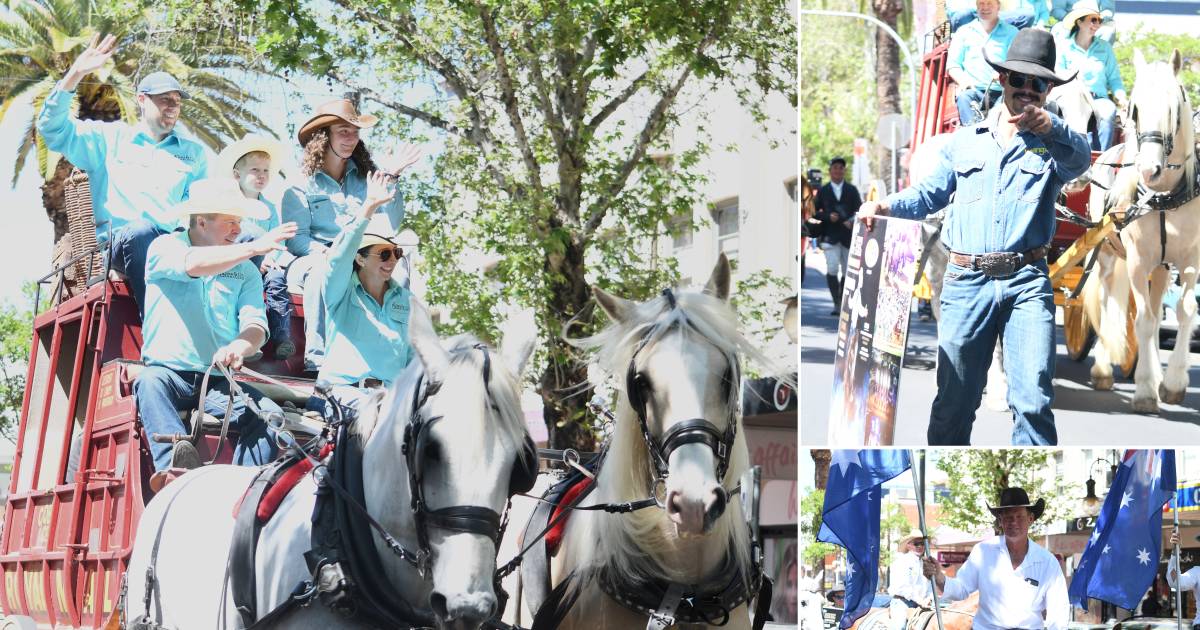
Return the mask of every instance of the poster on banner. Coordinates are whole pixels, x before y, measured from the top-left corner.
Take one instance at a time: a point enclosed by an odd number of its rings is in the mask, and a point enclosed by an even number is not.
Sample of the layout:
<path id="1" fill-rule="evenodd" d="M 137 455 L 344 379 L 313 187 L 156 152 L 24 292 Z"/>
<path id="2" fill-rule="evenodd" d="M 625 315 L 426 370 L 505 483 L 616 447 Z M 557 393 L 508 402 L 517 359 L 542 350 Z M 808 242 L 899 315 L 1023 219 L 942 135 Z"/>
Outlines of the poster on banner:
<path id="1" fill-rule="evenodd" d="M 833 391 L 829 419 L 829 445 L 837 447 L 892 445 L 899 386 L 909 323 L 912 293 L 922 246 L 921 224 L 915 221 L 889 218 L 876 220 L 870 232 L 856 220 L 852 238 L 839 318 L 834 365 Z"/>

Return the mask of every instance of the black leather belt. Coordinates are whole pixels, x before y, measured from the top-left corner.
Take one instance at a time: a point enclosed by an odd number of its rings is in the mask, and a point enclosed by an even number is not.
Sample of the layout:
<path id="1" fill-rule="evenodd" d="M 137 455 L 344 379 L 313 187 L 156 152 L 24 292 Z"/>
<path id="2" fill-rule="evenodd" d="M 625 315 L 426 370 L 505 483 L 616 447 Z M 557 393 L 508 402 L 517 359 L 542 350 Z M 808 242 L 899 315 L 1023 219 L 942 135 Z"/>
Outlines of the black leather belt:
<path id="1" fill-rule="evenodd" d="M 983 254 L 965 254 L 951 251 L 949 255 L 949 261 L 955 265 L 977 271 L 981 271 L 990 276 L 995 277 L 1009 275 L 1021 268 L 1045 257 L 1049 250 L 1048 246 L 1043 245 L 1022 253 L 1010 252 L 998 252 Z"/>

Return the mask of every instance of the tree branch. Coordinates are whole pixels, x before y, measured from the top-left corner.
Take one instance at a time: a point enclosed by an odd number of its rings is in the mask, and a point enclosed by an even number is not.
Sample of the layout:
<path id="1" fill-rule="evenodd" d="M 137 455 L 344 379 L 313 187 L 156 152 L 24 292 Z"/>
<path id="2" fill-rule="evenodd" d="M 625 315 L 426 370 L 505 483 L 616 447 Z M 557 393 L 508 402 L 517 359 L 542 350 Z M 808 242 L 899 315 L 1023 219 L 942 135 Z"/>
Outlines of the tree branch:
<path id="1" fill-rule="evenodd" d="M 388 98 L 371 88 L 360 85 L 335 68 L 330 68 L 327 72 L 327 76 L 357 91 L 361 92 L 371 100 L 387 108 L 392 109 L 412 118 L 424 121 L 430 125 L 465 138 L 469 138 L 473 130 L 459 127 L 432 113 L 405 105 L 397 101 Z"/>
<path id="2" fill-rule="evenodd" d="M 649 75 L 649 70 L 647 70 L 631 82 L 625 89 L 606 104 L 586 125 L 584 131 L 584 135 L 588 137 L 592 136 L 601 124 L 622 105 L 626 102 L 643 87 Z"/>
<path id="3" fill-rule="evenodd" d="M 550 96 L 550 87 L 546 80 L 539 53 L 534 44 L 531 34 L 533 27 L 526 22 L 524 44 L 530 59 L 530 72 L 533 79 L 538 104 L 541 110 L 556 146 L 557 151 L 561 153 L 564 149 L 566 140 L 561 111 L 556 110 Z"/>

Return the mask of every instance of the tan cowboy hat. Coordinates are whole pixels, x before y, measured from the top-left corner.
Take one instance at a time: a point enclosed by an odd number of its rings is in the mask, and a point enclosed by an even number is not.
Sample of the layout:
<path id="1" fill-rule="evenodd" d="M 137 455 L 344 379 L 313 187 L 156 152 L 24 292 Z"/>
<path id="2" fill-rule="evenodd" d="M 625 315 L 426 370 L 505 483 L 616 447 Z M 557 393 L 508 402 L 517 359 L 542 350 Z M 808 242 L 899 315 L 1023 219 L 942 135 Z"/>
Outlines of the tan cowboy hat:
<path id="1" fill-rule="evenodd" d="M 232 171 L 236 162 L 242 157 L 249 153 L 256 152 L 266 152 L 269 156 L 272 170 L 278 170 L 284 158 L 285 150 L 282 144 L 276 139 L 256 134 L 249 134 L 224 148 L 217 157 L 213 173 L 223 177 L 229 175 Z"/>
<path id="2" fill-rule="evenodd" d="M 401 247 L 396 239 L 398 235 L 398 230 L 392 225 L 390 217 L 385 213 L 377 213 L 371 219 L 366 232 L 359 246 L 359 249 L 376 245 L 389 245 L 395 247 Z"/>
<path id="3" fill-rule="evenodd" d="M 1030 501 L 1026 492 L 1022 487 L 1005 488 L 1001 493 L 999 499 L 999 504 L 994 507 L 989 504 L 988 508 L 994 516 L 999 517 L 1002 510 L 1012 507 L 1025 507 L 1032 511 L 1035 520 L 1041 517 L 1045 508 L 1045 500 L 1040 497 L 1036 503 Z"/>
<path id="4" fill-rule="evenodd" d="M 913 530 L 907 535 L 899 540 L 898 547 L 903 550 L 909 542 L 913 540 L 925 540 L 925 538 L 919 530 Z"/>
<path id="5" fill-rule="evenodd" d="M 1071 29 L 1075 28 L 1076 21 L 1085 16 L 1094 15 L 1103 17 L 1097 3 L 1093 0 L 1080 0 L 1074 4 L 1071 11 L 1061 21 Z"/>
<path id="6" fill-rule="evenodd" d="M 300 145 L 304 146 L 311 137 L 312 133 L 321 128 L 342 121 L 363 129 L 372 127 L 379 121 L 376 116 L 369 114 L 359 114 L 350 100 L 346 99 L 339 99 L 322 104 L 316 110 L 311 118 L 302 125 L 297 135 Z"/>
<path id="7" fill-rule="evenodd" d="M 236 180 L 230 177 L 214 177 L 194 182 L 189 189 L 189 199 L 174 207 L 174 211 L 180 219 L 196 214 L 223 214 L 264 221 L 271 214 L 266 205 L 255 199 L 250 199 L 244 196 Z"/>

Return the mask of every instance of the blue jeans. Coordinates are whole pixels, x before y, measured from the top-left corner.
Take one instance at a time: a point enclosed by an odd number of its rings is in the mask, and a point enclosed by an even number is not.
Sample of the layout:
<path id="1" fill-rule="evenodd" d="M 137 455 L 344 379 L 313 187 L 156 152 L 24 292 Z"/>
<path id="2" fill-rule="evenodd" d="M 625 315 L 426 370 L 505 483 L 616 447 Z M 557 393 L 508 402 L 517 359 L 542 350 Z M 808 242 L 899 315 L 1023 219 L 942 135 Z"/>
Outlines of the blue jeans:
<path id="1" fill-rule="evenodd" d="M 1053 293 L 1044 260 L 1022 268 L 1012 275 L 996 278 L 952 264 L 947 267 L 941 298 L 941 319 L 939 323 L 939 358 L 937 366 L 938 391 L 932 406 L 927 438 L 930 445 L 968 445 L 975 416 L 985 385 L 995 343 L 1002 339 L 1004 351 L 1004 365 L 1008 382 L 1008 403 L 1015 419 L 1011 437 L 1012 445 L 1056 445 L 1057 437 L 1051 405 L 1054 394 L 1052 384 L 1055 361 L 1055 333 Z"/>
<path id="2" fill-rule="evenodd" d="M 995 104 L 1001 94 L 1001 91 L 990 90 L 986 91 L 978 87 L 970 87 L 962 90 L 956 95 L 955 99 L 960 121 L 960 126 L 968 126 L 983 120 L 982 112 Z M 981 112 L 977 113 L 971 104 L 976 104 Z"/>
<path id="3" fill-rule="evenodd" d="M 1032 9 L 1024 8 L 1000 12 L 1000 19 L 1019 29 L 1027 28 L 1033 25 L 1035 17 Z M 951 33 L 956 31 L 964 25 L 977 18 L 977 11 L 973 9 L 961 11 L 947 11 L 947 19 L 950 24 Z"/>
<path id="4" fill-rule="evenodd" d="M 265 303 L 270 339 L 278 343 L 291 340 L 291 318 L 293 310 L 287 286 L 285 270 L 273 266 L 263 276 Z M 257 225 L 247 224 L 236 241 L 238 243 L 251 242 L 266 233 Z M 257 256 L 249 259 L 256 269 L 261 269 L 265 256 Z"/>
<path id="5" fill-rule="evenodd" d="M 128 285 L 139 310 L 139 314 L 144 320 L 144 300 L 146 285 L 146 267 L 147 251 L 151 243 L 158 237 L 167 233 L 156 225 L 146 220 L 139 220 L 125 226 L 113 234 L 110 254 L 111 268 L 126 276 Z"/>
<path id="6" fill-rule="evenodd" d="M 337 385 L 333 387 L 332 396 L 343 408 L 344 412 L 357 417 L 360 405 L 373 393 L 374 389 L 349 385 Z M 305 409 L 309 411 L 316 411 L 323 414 L 327 421 L 332 422 L 337 417 L 330 403 L 323 398 L 313 395 L 306 402 Z"/>
<path id="7" fill-rule="evenodd" d="M 1113 146 L 1115 142 L 1116 128 L 1118 123 L 1117 114 L 1117 108 L 1114 102 L 1108 98 L 1094 97 L 1093 108 L 1096 121 L 1097 132 L 1092 144 L 1094 150 L 1103 151 Z"/>
<path id="8" fill-rule="evenodd" d="M 149 439 L 152 435 L 185 433 L 189 432 L 177 414 L 180 410 L 197 408 L 203 372 L 179 372 L 160 366 L 147 366 L 134 382 L 134 392 L 142 424 L 148 440 L 156 471 L 170 467 L 172 444 L 159 443 Z M 233 404 L 231 426 L 237 428 L 239 436 L 233 455 L 233 464 L 254 466 L 266 464 L 275 458 L 277 450 L 274 436 L 264 421 L 246 407 L 242 398 L 236 397 Z M 223 418 L 229 398 L 229 383 L 222 377 L 215 375 L 210 378 L 208 394 L 205 403 L 205 412 L 217 418 Z M 257 390 L 243 383 L 238 384 L 264 413 L 281 412 L 280 407 Z"/>

